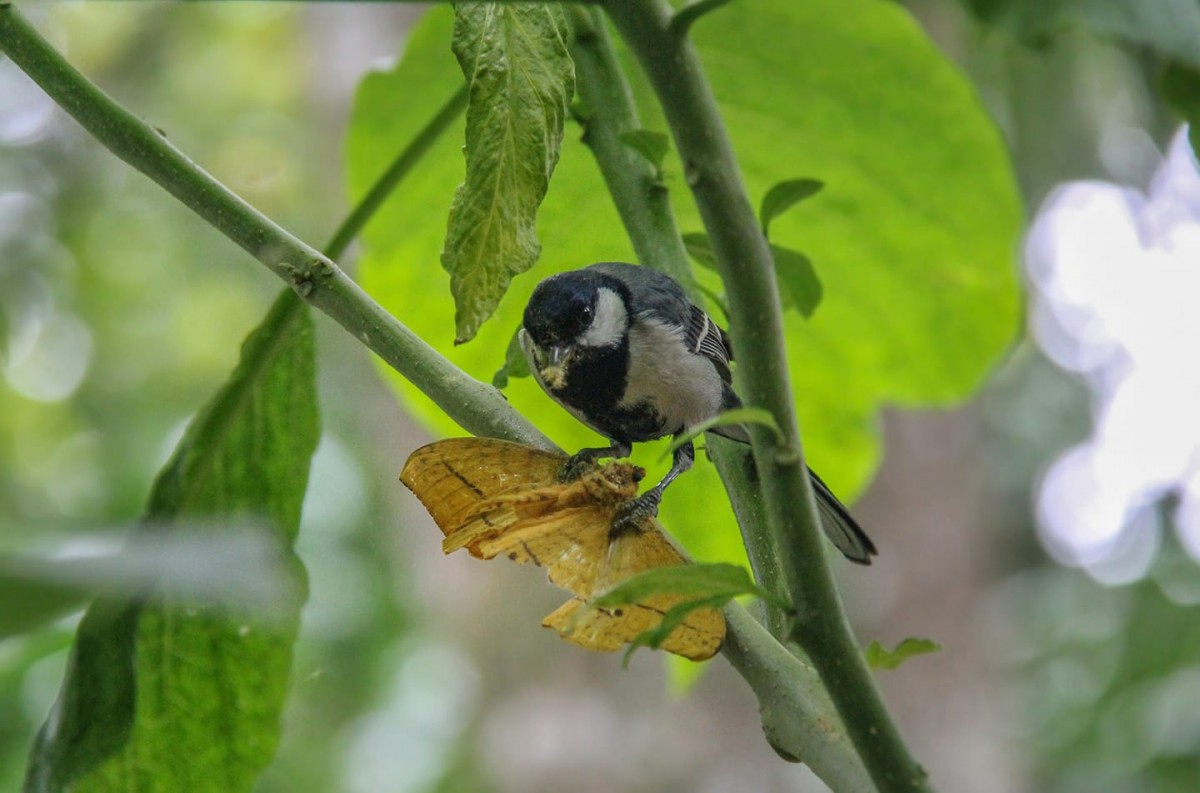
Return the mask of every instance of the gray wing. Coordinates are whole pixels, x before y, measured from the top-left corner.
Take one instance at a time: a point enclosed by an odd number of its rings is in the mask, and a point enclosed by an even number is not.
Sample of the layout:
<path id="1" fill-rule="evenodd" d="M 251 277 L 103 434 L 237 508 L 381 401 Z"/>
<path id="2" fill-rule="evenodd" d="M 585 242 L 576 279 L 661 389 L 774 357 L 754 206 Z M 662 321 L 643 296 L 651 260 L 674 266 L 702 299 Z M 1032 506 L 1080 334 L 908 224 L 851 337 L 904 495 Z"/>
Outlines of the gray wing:
<path id="1" fill-rule="evenodd" d="M 725 332 L 711 320 L 707 313 L 694 304 L 690 304 L 689 318 L 686 327 L 685 341 L 691 353 L 705 356 L 713 362 L 725 383 L 732 384 L 732 377 L 729 364 L 731 356 Z"/>
<path id="2" fill-rule="evenodd" d="M 589 269 L 614 277 L 629 285 L 631 293 L 631 312 L 635 315 L 651 314 L 660 317 L 685 329 L 685 343 L 692 354 L 701 355 L 711 360 L 726 383 L 732 383 L 729 362 L 732 358 L 726 333 L 700 308 L 691 302 L 679 284 L 668 276 L 650 268 L 617 262 L 606 262 L 592 265 Z"/>

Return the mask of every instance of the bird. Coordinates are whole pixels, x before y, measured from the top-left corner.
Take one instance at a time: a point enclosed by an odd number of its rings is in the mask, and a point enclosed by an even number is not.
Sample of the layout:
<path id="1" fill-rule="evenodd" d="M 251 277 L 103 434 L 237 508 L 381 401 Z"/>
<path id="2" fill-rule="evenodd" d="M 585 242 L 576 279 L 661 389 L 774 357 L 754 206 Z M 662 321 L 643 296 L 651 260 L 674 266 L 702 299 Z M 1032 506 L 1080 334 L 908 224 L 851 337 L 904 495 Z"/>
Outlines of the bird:
<path id="1" fill-rule="evenodd" d="M 564 478 L 575 477 L 600 458 L 628 458 L 634 444 L 682 434 L 702 421 L 742 405 L 732 386 L 732 348 L 727 333 L 693 302 L 673 278 L 656 270 L 620 262 L 603 262 L 546 277 L 535 286 L 524 312 L 518 339 L 535 381 L 559 405 L 610 442 L 607 447 L 581 449 L 564 466 Z M 824 530 L 838 549 L 851 561 L 866 565 L 877 552 L 869 537 L 819 476 L 808 468 Z M 690 440 L 675 448 L 671 467 L 662 480 L 619 510 L 613 525 L 614 531 L 656 514 L 667 486 L 694 465 L 695 447 Z M 739 442 L 750 443 L 749 435 L 740 424 L 715 427 L 710 431 Z"/>

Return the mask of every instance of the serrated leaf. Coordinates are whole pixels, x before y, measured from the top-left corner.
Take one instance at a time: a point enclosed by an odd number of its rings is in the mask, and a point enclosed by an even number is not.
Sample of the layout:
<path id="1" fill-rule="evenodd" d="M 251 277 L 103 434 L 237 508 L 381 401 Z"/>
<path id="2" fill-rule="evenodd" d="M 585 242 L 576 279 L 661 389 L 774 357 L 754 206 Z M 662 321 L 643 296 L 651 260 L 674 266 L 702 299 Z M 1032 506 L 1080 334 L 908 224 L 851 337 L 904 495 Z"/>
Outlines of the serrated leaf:
<path id="1" fill-rule="evenodd" d="M 105 598 L 92 604 L 80 625 L 59 699 L 36 741 L 26 780 L 26 791 L 73 791 L 165 793 L 178 791 L 235 793 L 252 790 L 259 773 L 275 754 L 299 611 L 298 599 L 279 620 L 266 624 L 227 610 L 184 605 L 168 595 L 135 599 Z M 289 548 L 298 527 L 310 460 L 318 438 L 312 331 L 308 310 L 291 291 L 285 292 L 243 346 L 241 360 L 228 382 L 195 418 L 153 486 L 146 523 L 138 532 L 158 535 L 180 519 L 219 523 L 253 516 L 270 524 L 281 544 Z M 299 561 L 289 555 L 289 565 L 299 573 Z"/>
<path id="2" fill-rule="evenodd" d="M 909 658 L 918 655 L 937 652 L 941 650 L 941 645 L 931 640 L 910 637 L 903 640 L 892 650 L 887 649 L 877 641 L 872 641 L 865 652 L 866 661 L 870 667 L 877 669 L 896 669 Z"/>
<path id="3" fill-rule="evenodd" d="M 822 189 L 824 185 L 821 181 L 814 179 L 793 179 L 777 183 L 768 190 L 762 200 L 759 214 L 760 222 L 764 235 L 769 236 L 769 227 L 772 220 L 796 204 L 814 195 Z"/>
<path id="4" fill-rule="evenodd" d="M 566 47 L 567 28 L 562 10 L 557 4 L 458 2 L 452 47 L 470 87 L 466 134 L 466 180 L 455 193 L 440 261 L 451 276 L 451 288 L 455 301 L 456 344 L 469 341 L 494 312 L 514 275 L 527 271 L 536 261 L 541 250 L 536 231 L 537 212 L 559 158 L 565 116 L 574 91 L 574 68 Z"/>
<path id="5" fill-rule="evenodd" d="M 810 259 L 802 253 L 781 246 L 771 245 L 776 275 L 779 286 L 782 302 L 785 308 L 794 308 L 807 319 L 811 317 L 820 303 L 823 296 L 823 288 Z"/>
<path id="6" fill-rule="evenodd" d="M 622 132 L 618 137 L 621 142 L 638 153 L 654 167 L 656 172 L 661 173 L 664 160 L 669 150 L 669 138 L 666 134 L 643 129 Z"/>
<path id="7" fill-rule="evenodd" d="M 498 390 L 507 388 L 510 378 L 522 378 L 529 377 L 531 373 L 527 359 L 520 345 L 519 336 L 522 326 L 518 326 L 513 333 L 505 352 L 505 360 L 503 364 L 493 375 L 492 383 Z"/>
<path id="8" fill-rule="evenodd" d="M 745 406 L 725 411 L 690 427 L 687 431 L 674 437 L 662 455 L 662 459 L 669 456 L 680 447 L 712 429 L 725 426 L 734 426 L 746 424 L 758 424 L 772 430 L 777 441 L 782 444 L 786 439 L 773 415 L 767 409 Z"/>

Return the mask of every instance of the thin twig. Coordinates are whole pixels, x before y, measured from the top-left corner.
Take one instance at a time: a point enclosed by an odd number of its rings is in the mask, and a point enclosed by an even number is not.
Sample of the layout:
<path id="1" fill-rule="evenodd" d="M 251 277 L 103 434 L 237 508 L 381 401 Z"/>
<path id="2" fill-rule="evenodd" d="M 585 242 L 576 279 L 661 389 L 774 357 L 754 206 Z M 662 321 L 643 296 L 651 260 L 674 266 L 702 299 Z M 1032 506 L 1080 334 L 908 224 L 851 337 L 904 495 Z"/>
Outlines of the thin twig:
<path id="1" fill-rule="evenodd" d="M 698 19 L 708 13 L 731 1 L 729 0 L 696 0 L 677 11 L 671 19 L 669 26 L 672 33 L 678 36 L 683 36 Z"/>

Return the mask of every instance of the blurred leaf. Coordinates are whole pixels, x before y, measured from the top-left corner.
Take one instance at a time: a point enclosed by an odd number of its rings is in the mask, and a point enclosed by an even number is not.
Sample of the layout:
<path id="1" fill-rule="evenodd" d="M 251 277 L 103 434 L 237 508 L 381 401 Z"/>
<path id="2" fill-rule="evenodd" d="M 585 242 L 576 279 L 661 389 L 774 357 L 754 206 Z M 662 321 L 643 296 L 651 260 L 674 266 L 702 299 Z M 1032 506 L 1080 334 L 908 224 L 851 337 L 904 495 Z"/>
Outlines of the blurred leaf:
<path id="1" fill-rule="evenodd" d="M 769 227 L 772 220 L 799 202 L 813 196 L 823 188 L 823 183 L 814 179 L 794 179 L 777 183 L 770 188 L 764 196 L 761 203 L 759 215 L 764 235 L 769 236 Z"/>
<path id="2" fill-rule="evenodd" d="M 23 575 L 9 564 L 10 560 L 0 556 L 0 602 L 5 606 L 0 612 L 0 640 L 36 629 L 85 604 L 88 596 L 86 589 L 63 583 L 45 581 Z"/>
<path id="3" fill-rule="evenodd" d="M 1007 29 L 1030 44 L 1041 45 L 1065 30 L 1082 28 L 1096 35 L 1147 48 L 1166 59 L 1178 59 L 1200 68 L 1200 3 L 1191 0 L 1050 0 L 960 0 L 983 22 Z"/>
<path id="4" fill-rule="evenodd" d="M 80 625 L 60 696 L 34 747 L 25 787 L 30 791 L 58 791 L 68 786 L 77 791 L 248 791 L 275 752 L 300 604 L 296 601 L 284 619 L 266 625 L 221 609 L 199 609 L 166 596 L 128 600 L 107 598 L 94 602 Z M 154 484 L 143 534 L 157 535 L 179 518 L 211 520 L 256 516 L 273 524 L 282 544 L 290 546 L 298 526 L 311 456 L 318 438 L 311 320 L 307 309 L 291 291 L 285 292 L 243 346 L 241 361 L 228 382 L 194 420 Z"/>
<path id="5" fill-rule="evenodd" d="M 801 252 L 775 245 L 770 245 L 772 251 L 776 276 L 779 287 L 781 303 L 784 309 L 794 308 L 806 318 L 810 318 L 820 303 L 823 295 L 823 289 L 810 259 Z M 707 233 L 684 233 L 683 238 L 685 248 L 692 259 L 705 268 L 716 270 L 716 260 Z"/>
<path id="6" fill-rule="evenodd" d="M 669 138 L 666 134 L 642 129 L 626 131 L 618 136 L 621 142 L 637 152 L 653 166 L 661 179 L 661 173 L 664 159 L 669 151 Z"/>
<path id="7" fill-rule="evenodd" d="M 95 597 L 134 598 L 158 593 L 200 607 L 220 604 L 257 618 L 273 619 L 291 612 L 303 587 L 278 538 L 267 530 L 249 523 L 235 527 L 177 524 L 152 530 L 145 526 L 121 547 L 114 547 L 111 538 L 75 535 L 60 542 L 52 555 L 0 555 L 0 600 L 6 607 L 0 614 L 0 637 L 21 633 L 49 621 Z"/>
<path id="8" fill-rule="evenodd" d="M 451 274 L 451 287 L 456 303 L 456 344 L 473 339 L 482 323 L 493 314 L 512 277 L 531 268 L 541 253 L 536 231 L 537 211 L 559 157 L 565 115 L 574 91 L 574 69 L 565 44 L 567 28 L 561 7 L 553 4 L 506 4 L 462 2 L 455 5 L 457 15 L 452 46 L 470 86 L 465 149 L 467 161 L 466 181 L 455 192 L 441 262 Z M 406 92 L 420 86 L 408 85 Z"/>
<path id="9" fill-rule="evenodd" d="M 672 594 L 692 596 L 699 598 L 724 598 L 724 602 L 741 595 L 754 595 L 783 608 L 788 608 L 788 604 L 772 593 L 756 585 L 745 567 L 725 563 L 679 565 L 649 570 L 632 577 L 593 600 L 592 605 L 603 609 L 643 601 L 656 594 Z"/>
<path id="10" fill-rule="evenodd" d="M 932 640 L 914 638 L 910 637 L 903 640 L 892 650 L 887 649 L 877 641 L 872 641 L 865 652 L 866 659 L 869 666 L 876 669 L 896 669 L 908 659 L 917 655 L 932 653 L 940 651 L 942 646 Z"/>
<path id="11" fill-rule="evenodd" d="M 531 373 L 527 359 L 520 345 L 519 336 L 522 326 L 518 326 L 514 331 L 505 352 L 505 363 L 493 374 L 492 383 L 496 388 L 502 390 L 507 388 L 510 378 L 520 378 L 529 377 Z"/>
<path id="12" fill-rule="evenodd" d="M 879 460 L 876 414 L 881 405 L 945 405 L 969 396 L 979 385 L 1020 328 L 1014 258 L 1022 216 L 1004 145 L 970 83 L 926 38 L 912 18 L 896 4 L 859 0 L 759 0 L 751 13 L 704 16 L 691 30 L 730 132 L 750 195 L 762 195 L 787 174 L 807 174 L 831 187 L 827 197 L 772 220 L 771 237 L 781 246 L 801 249 L 821 266 L 821 310 L 808 321 L 790 312 L 784 317 L 792 385 L 809 458 L 834 490 L 849 497 L 860 490 Z M 472 375 L 488 381 L 538 279 L 596 261 L 631 261 L 634 254 L 589 150 L 570 135 L 563 141 L 561 158 L 537 220 L 545 252 L 537 272 L 515 279 L 475 344 L 454 348 L 446 331 L 454 317 L 452 301 L 436 298 L 449 276 L 413 265 L 439 255 L 441 217 L 461 155 L 448 135 L 408 177 L 402 201 L 391 201 L 364 231 L 360 274 L 366 289 L 424 339 Z M 433 8 L 413 30 L 395 68 L 372 74 L 360 85 L 349 130 L 347 167 L 352 197 L 361 195 L 394 154 L 394 141 L 408 139 L 439 106 L 433 98 L 449 93 L 462 78 L 445 49 L 453 20 L 446 8 Z M 707 561 L 744 561 L 744 548 L 714 467 L 701 461 L 674 485 L 660 512 L 694 557 Z M 567 451 L 597 444 L 596 436 L 542 393 L 531 379 L 512 380 L 504 395 Z M 454 433 L 454 423 L 401 377 L 385 374 L 419 417 L 437 433 Z M 638 70 L 628 71 L 646 129 L 666 128 Z M 684 190 L 670 193 L 681 228 L 701 228 L 697 212 Z M 638 444 L 634 461 L 654 472 L 661 446 Z M 673 151 L 665 162 L 683 172 Z M 793 46 L 802 31 L 806 47 Z"/>
<path id="13" fill-rule="evenodd" d="M 781 444 L 785 442 L 785 437 L 774 416 L 767 409 L 754 407 L 741 407 L 728 410 L 690 427 L 687 431 L 673 438 L 660 458 L 665 458 L 685 444 L 714 428 L 747 424 L 758 424 L 772 430 L 777 441 Z"/>
<path id="14" fill-rule="evenodd" d="M 1160 78 L 1160 90 L 1164 98 L 1189 125 L 1188 138 L 1194 154 L 1200 151 L 1200 70 L 1177 62 L 1167 64 Z"/>
<path id="15" fill-rule="evenodd" d="M 717 271 L 716 257 L 707 234 L 702 232 L 691 232 L 682 234 L 684 245 L 689 256 L 699 265 L 707 269 Z"/>
<path id="16" fill-rule="evenodd" d="M 823 289 L 810 259 L 800 252 L 779 246 L 771 245 L 776 275 L 780 290 L 781 300 L 785 307 L 793 307 L 806 319 L 811 317 L 820 303 L 823 295 Z"/>

